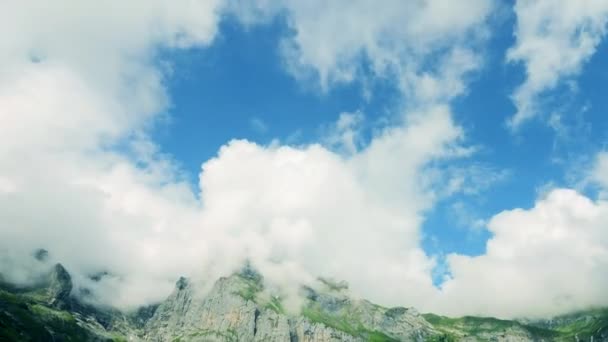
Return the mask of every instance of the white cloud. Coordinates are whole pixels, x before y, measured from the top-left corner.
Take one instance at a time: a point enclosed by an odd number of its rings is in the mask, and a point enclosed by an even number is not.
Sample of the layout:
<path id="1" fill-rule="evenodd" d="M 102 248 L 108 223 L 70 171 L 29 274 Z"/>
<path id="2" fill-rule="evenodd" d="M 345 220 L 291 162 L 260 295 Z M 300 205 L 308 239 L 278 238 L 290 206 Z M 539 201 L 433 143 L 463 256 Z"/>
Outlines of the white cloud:
<path id="1" fill-rule="evenodd" d="M 362 131 L 362 123 L 364 119 L 364 114 L 358 111 L 357 112 L 351 113 L 346 112 L 340 113 L 338 120 L 327 129 L 325 141 L 328 145 L 347 154 L 352 154 L 358 151 L 362 143 L 362 139 L 361 135 Z"/>
<path id="2" fill-rule="evenodd" d="M 604 198 L 608 197 L 608 152 L 603 151 L 598 153 L 595 159 L 595 162 L 591 170 L 591 174 L 589 176 L 591 182 L 598 184 L 601 188 L 600 197 Z"/>
<path id="3" fill-rule="evenodd" d="M 486 227 L 487 223 L 484 219 L 480 218 L 471 206 L 466 204 L 463 202 L 455 202 L 450 206 L 449 211 L 450 218 L 454 221 L 454 224 L 460 227 L 470 230 L 470 231 L 466 233 L 474 233 L 479 232 Z"/>
<path id="4" fill-rule="evenodd" d="M 222 148 L 218 156 L 204 164 L 200 180 L 201 196 L 200 203 L 186 185 L 164 170 L 161 159 L 143 169 L 135 167 L 133 162 L 118 154 L 100 151 L 82 153 L 63 149 L 58 152 L 28 150 L 33 159 L 19 160 L 3 156 L 1 166 L 15 169 L 10 178 L 20 184 L 19 191 L 0 196 L 4 229 L 0 233 L 1 241 L 12 241 L 2 247 L 12 254 L 26 253 L 14 258 L 28 260 L 27 253 L 38 247 L 47 248 L 73 272 L 79 285 L 93 286 L 102 301 L 124 307 L 161 299 L 181 274 L 213 279 L 237 267 L 248 257 L 261 271 L 277 274 L 296 268 L 298 272 L 288 283 L 292 285 L 321 274 L 349 280 L 356 291 L 382 303 L 401 302 L 422 305 L 434 290 L 429 276 L 433 263 L 418 246 L 421 212 L 433 204 L 433 196 L 424 186 L 424 175 L 420 172 L 429 160 L 450 154 L 450 143 L 458 132 L 450 121 L 450 113 L 443 107 L 425 115 L 434 119 L 415 122 L 406 128 L 392 129 L 376 139 L 373 145 L 353 158 L 346 160 L 320 146 L 293 148 L 284 146 L 264 147 L 244 141 L 234 141 Z M 114 275 L 97 284 L 87 281 L 84 276 L 107 269 Z M 385 286 L 379 292 L 376 285 L 379 279 L 386 284 L 411 284 L 407 286 Z M 372 274 L 360 272 L 361 267 L 371 270 Z M 42 174 L 37 165 L 45 166 Z"/>
<path id="5" fill-rule="evenodd" d="M 283 146 L 265 148 L 245 141 L 235 141 L 222 148 L 218 156 L 204 164 L 201 179 L 203 209 L 201 227 L 214 227 L 215 232 L 205 236 L 216 236 L 218 231 L 229 235 L 220 245 L 234 244 L 233 251 L 239 251 L 242 258 L 249 257 L 262 269 L 299 267 L 298 277 L 309 279 L 319 274 L 349 280 L 354 290 L 382 303 L 398 301 L 421 304 L 433 291 L 430 275 L 433 263 L 419 247 L 419 227 L 422 212 L 432 203 L 431 194 L 425 194 L 425 189 L 415 183 L 423 177 L 419 172 L 432 156 L 445 153 L 453 128 L 449 123 L 449 112 L 439 109 L 433 115 L 448 120 L 448 125 L 435 125 L 431 122 L 421 122 L 404 129 L 395 129 L 377 138 L 376 143 L 351 159 L 346 159 L 317 145 L 299 149 Z M 420 134 L 424 134 L 433 144 L 422 146 L 417 143 Z M 404 174 L 389 184 L 387 170 Z M 396 286 L 384 286 L 382 292 L 374 285 L 379 281 Z M 242 170 L 247 170 L 245 177 Z"/>
<path id="6" fill-rule="evenodd" d="M 380 303 L 463 313 L 480 312 L 505 315 L 566 309 L 597 302 L 597 288 L 604 287 L 606 237 L 599 228 L 605 220 L 606 203 L 591 201 L 571 191 L 556 191 L 531 210 L 516 210 L 495 216 L 488 225 L 495 234 L 484 257 L 449 256 L 454 279 L 447 283 L 442 294 L 432 286 L 431 275 L 436 260 L 425 255 L 420 246 L 422 220 L 455 178 L 479 178 L 475 172 L 445 173 L 441 163 L 470 155 L 473 149 L 463 146 L 464 132 L 454 123 L 447 100 L 466 92 L 466 73 L 477 69 L 482 58 L 469 46 L 468 39 L 482 36 L 491 1 L 471 1 L 468 6 L 445 1 L 414 3 L 390 2 L 384 7 L 371 2 L 254 2 L 255 13 L 269 16 L 285 10 L 295 35 L 286 38 L 289 63 L 296 69 L 311 69 L 325 86 L 358 76 L 361 53 L 367 56 L 376 75 L 395 75 L 404 94 L 417 104 L 397 116 L 396 123 L 376 133 L 367 146 L 357 145 L 357 116 L 346 115 L 336 123 L 336 133 L 350 154 L 339 154 L 319 145 L 294 147 L 277 144 L 262 146 L 238 139 L 223 146 L 216 157 L 203 163 L 198 190 L 183 180 L 169 157 L 163 156 L 145 134 L 170 101 L 163 86 L 163 72 L 153 60 L 158 46 L 173 48 L 209 44 L 216 33 L 218 17 L 224 4 L 212 1 L 161 2 L 147 1 L 123 3 L 107 2 L 92 5 L 72 0 L 53 3 L 20 2 L 0 13 L 0 134 L 3 138 L 0 147 L 0 271 L 13 279 L 25 281 L 39 270 L 29 262 L 32 249 L 46 247 L 55 261 L 62 261 L 74 275 L 77 286 L 91 286 L 101 302 L 125 308 L 162 299 L 180 274 L 210 280 L 233 270 L 249 257 L 273 283 L 289 287 L 320 275 L 349 281 L 356 292 Z M 111 274 L 95 284 L 87 275 L 107 269 Z M 262 21 L 244 9 L 241 18 L 251 23 Z M 468 191 L 467 182 L 458 180 L 452 191 Z M 439 62 L 430 68 L 423 66 L 425 57 Z M 556 262 L 546 269 L 533 268 L 548 260 Z M 568 272 L 558 269 L 558 263 L 575 268 Z M 566 275 L 585 284 L 564 281 Z M 502 289 L 501 296 L 494 296 L 493 288 Z"/>
<path id="7" fill-rule="evenodd" d="M 285 38 L 282 49 L 288 70 L 300 79 L 316 79 L 323 90 L 327 90 L 333 83 L 349 82 L 364 75 L 360 70 L 364 61 L 368 60 L 374 77 L 384 77 L 395 78 L 403 91 L 411 95 L 411 100 L 426 101 L 444 100 L 463 93 L 465 89 L 461 76 L 481 66 L 480 56 L 472 48 L 486 37 L 485 21 L 493 9 L 494 3 L 484 0 L 467 0 L 456 5 L 445 0 L 411 2 L 395 0 L 384 1 L 380 7 L 376 1 L 368 0 L 327 2 L 322 0 L 304 1 L 279 0 L 275 1 L 259 0 L 254 2 L 234 0 L 231 4 L 237 16 L 246 23 L 254 24 L 277 13 L 285 13 L 289 25 L 293 30 L 293 35 Z M 428 63 L 429 59 L 433 59 L 436 63 Z"/>
<path id="8" fill-rule="evenodd" d="M 604 290 L 608 284 L 608 276 L 605 271 L 608 266 L 608 235 L 604 229 L 608 220 L 608 203 L 602 200 L 594 201 L 572 190 L 558 189 L 549 193 L 546 198 L 539 199 L 533 208 L 505 211 L 493 217 L 488 224 L 489 230 L 495 235 L 488 241 L 486 254 L 474 257 L 453 254 L 447 256 L 452 278 L 443 285 L 443 293 L 439 298 L 442 303 L 436 303 L 438 310 L 453 314 L 471 313 L 507 317 L 520 316 L 537 317 L 584 308 L 608 305 Z"/>
<path id="9" fill-rule="evenodd" d="M 51 3 L 33 1 L 5 4 L 0 16 L 0 134 L 3 138 L 0 147 L 0 167 L 5 190 L 0 195 L 2 218 L 0 251 L 3 271 L 23 282 L 33 275 L 25 271 L 36 268 L 16 266 L 26 263 L 33 248 L 47 247 L 56 259 L 67 264 L 79 284 L 86 282 L 85 275 L 108 268 L 123 278 L 115 292 L 99 293 L 107 303 L 125 306 L 157 299 L 168 291 L 174 281 L 166 278 L 169 269 L 185 269 L 170 262 L 179 257 L 167 251 L 176 251 L 184 238 L 178 234 L 165 237 L 169 225 L 191 220 L 191 207 L 198 206 L 188 186 L 177 178 L 170 161 L 154 153 L 153 145 L 144 133 L 169 103 L 162 82 L 162 73 L 152 62 L 155 49 L 162 45 L 174 48 L 208 44 L 215 35 L 219 2 L 212 1 L 187 1 L 179 2 L 150 1 L 87 3 L 66 0 Z M 132 159 L 114 150 L 115 144 L 131 149 Z M 147 270 L 150 264 L 158 266 Z"/>
<path id="10" fill-rule="evenodd" d="M 437 196 L 431 188 L 436 180 L 424 174 L 430 161 L 458 155 L 462 132 L 453 122 L 447 105 L 429 105 L 407 115 L 402 124 L 380 131 L 370 145 L 345 158 L 317 145 L 295 148 L 277 145 L 263 147 L 244 141 L 233 141 L 220 150 L 218 157 L 204 163 L 200 179 L 200 194 L 195 194 L 169 159 L 160 154 L 145 133 L 170 103 L 162 83 L 163 73 L 154 62 L 154 52 L 160 45 L 172 48 L 209 44 L 214 37 L 221 3 L 212 1 L 168 2 L 133 2 L 116 13 L 118 3 L 108 2 L 93 5 L 67 0 L 51 5 L 33 2 L 14 4 L 0 15 L 2 56 L 0 62 L 0 135 L 4 136 L 0 151 L 3 190 L 0 195 L 2 273 L 22 282 L 35 274 L 35 267 L 23 267 L 34 248 L 47 247 L 54 259 L 63 262 L 74 275 L 77 286 L 91 286 L 100 301 L 123 308 L 162 299 L 180 274 L 211 279 L 230 272 L 249 257 L 275 281 L 293 284 L 324 273 L 351 281 L 354 289 L 385 304 L 395 301 L 420 305 L 433 291 L 430 274 L 434 261 L 423 253 L 417 240 L 423 211 L 432 206 Z M 107 269 L 111 274 L 96 284 L 86 276 Z M 337 124 L 343 133 L 355 127 L 347 118 Z M 385 283 L 412 285 L 377 289 L 378 278 Z M 372 274 L 360 273 L 363 264 Z"/>
<path id="11" fill-rule="evenodd" d="M 515 91 L 512 97 L 518 112 L 509 120 L 510 127 L 515 129 L 529 119 L 539 114 L 539 97 L 546 91 L 554 89 L 562 80 L 579 75 L 585 63 L 595 52 L 598 45 L 606 33 L 606 25 L 608 21 L 608 2 L 601 0 L 562 1 L 543 0 L 539 1 L 527 0 L 518 0 L 514 8 L 517 19 L 515 33 L 516 41 L 514 46 L 507 51 L 507 60 L 511 62 L 523 62 L 526 69 L 526 80 Z"/>
<path id="12" fill-rule="evenodd" d="M 437 177 L 444 177 L 448 175 L 449 182 L 446 182 L 442 192 L 445 197 L 460 193 L 471 196 L 478 195 L 486 190 L 499 183 L 503 182 L 510 177 L 510 170 L 497 169 L 488 165 L 473 162 L 463 166 L 445 166 L 441 173 Z M 477 151 L 473 148 L 469 148 L 458 152 L 465 156 L 472 155 Z"/>

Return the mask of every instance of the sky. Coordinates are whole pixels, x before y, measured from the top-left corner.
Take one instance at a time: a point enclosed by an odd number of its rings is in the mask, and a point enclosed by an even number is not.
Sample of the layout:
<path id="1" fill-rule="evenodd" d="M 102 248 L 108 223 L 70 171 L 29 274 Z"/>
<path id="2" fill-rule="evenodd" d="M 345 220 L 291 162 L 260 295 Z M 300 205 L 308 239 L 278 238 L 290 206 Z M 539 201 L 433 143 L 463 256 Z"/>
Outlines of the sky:
<path id="1" fill-rule="evenodd" d="M 70 0 L 47 2 L 35 0 L 1 4 L 0 19 L 0 218 L 0 275 L 17 283 L 32 283 L 55 262 L 62 262 L 74 277 L 76 296 L 89 288 L 87 300 L 125 310 L 160 301 L 170 293 L 178 276 L 186 275 L 203 284 L 235 271 L 248 260 L 264 274 L 267 284 L 285 298 L 297 297 L 299 287 L 321 276 L 348 281 L 352 293 L 387 306 L 408 306 L 449 315 L 479 314 L 509 318 L 549 316 L 608 303 L 604 290 L 608 285 L 608 105 L 603 84 L 608 80 L 608 2 L 602 0 L 430 1 L 165 0 L 96 3 Z M 30 257 L 36 248 L 47 248 L 52 259 L 43 264 Z"/>

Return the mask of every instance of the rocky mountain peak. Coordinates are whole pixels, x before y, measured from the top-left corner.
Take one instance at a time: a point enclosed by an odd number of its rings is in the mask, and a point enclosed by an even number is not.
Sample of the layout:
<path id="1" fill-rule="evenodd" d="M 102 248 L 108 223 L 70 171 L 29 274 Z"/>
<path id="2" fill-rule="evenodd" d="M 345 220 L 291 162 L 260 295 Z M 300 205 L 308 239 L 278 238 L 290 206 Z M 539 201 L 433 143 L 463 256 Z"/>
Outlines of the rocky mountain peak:
<path id="1" fill-rule="evenodd" d="M 323 277 L 319 277 L 316 279 L 328 289 L 333 291 L 337 291 L 348 290 L 349 286 L 348 282 L 344 281 L 345 280 L 339 281 L 335 280 L 331 278 Z"/>
<path id="2" fill-rule="evenodd" d="M 180 277 L 176 283 L 176 287 L 175 285 L 176 290 L 182 290 L 186 288 L 189 284 L 189 280 L 188 279 L 184 277 Z"/>
<path id="3" fill-rule="evenodd" d="M 243 278 L 251 280 L 256 282 L 260 282 L 260 284 L 263 280 L 263 277 L 261 273 L 256 269 L 253 266 L 250 262 L 246 262 L 242 268 L 235 274 Z"/>
<path id="4" fill-rule="evenodd" d="M 147 341 L 267 341 L 286 342 L 373 341 L 565 341 L 608 341 L 608 309 L 597 309 L 537 322 L 522 322 L 470 316 L 458 318 L 445 317 L 432 314 L 421 314 L 413 308 L 399 307 L 387 308 L 350 295 L 347 283 L 323 278 L 309 287 L 301 287 L 302 310 L 294 312 L 284 310 L 283 303 L 289 300 L 265 285 L 264 277 L 249 264 L 231 275 L 218 279 L 208 291 L 203 292 L 193 280 L 182 277 L 177 280 L 174 290 L 162 303 L 145 307 L 129 313 L 83 303 L 78 295 L 71 297 L 72 281 L 68 271 L 60 264 L 56 264 L 42 287 L 10 293 L 8 289 L 0 290 L 0 340 L 7 336 L 32 337 L 16 340 L 49 340 L 108 341 L 112 340 Z"/>
<path id="5" fill-rule="evenodd" d="M 398 340 L 422 341 L 427 337 L 437 334 L 431 325 L 421 316 L 405 309 L 387 309 L 362 300 L 354 300 L 348 296 L 346 283 L 340 282 L 321 282 L 318 288 L 303 287 L 303 292 L 305 303 L 300 313 L 290 314 L 283 309 L 282 298 L 279 293 L 272 293 L 265 287 L 262 275 L 250 265 L 227 277 L 221 277 L 204 297 L 199 297 L 194 294 L 195 285 L 183 277 L 177 281 L 175 290 L 158 308 L 145 327 L 147 337 L 154 341 L 170 341 L 176 339 L 192 341 L 362 341 L 374 338 L 385 341 Z"/>
<path id="6" fill-rule="evenodd" d="M 48 304 L 54 307 L 60 308 L 65 307 L 69 300 L 69 297 L 73 287 L 71 276 L 65 268 L 59 263 L 54 266 L 49 275 L 49 283 L 47 288 Z"/>
<path id="7" fill-rule="evenodd" d="M 49 252 L 45 249 L 41 248 L 34 250 L 33 256 L 36 260 L 40 262 L 44 262 L 48 260 L 49 256 Z"/>

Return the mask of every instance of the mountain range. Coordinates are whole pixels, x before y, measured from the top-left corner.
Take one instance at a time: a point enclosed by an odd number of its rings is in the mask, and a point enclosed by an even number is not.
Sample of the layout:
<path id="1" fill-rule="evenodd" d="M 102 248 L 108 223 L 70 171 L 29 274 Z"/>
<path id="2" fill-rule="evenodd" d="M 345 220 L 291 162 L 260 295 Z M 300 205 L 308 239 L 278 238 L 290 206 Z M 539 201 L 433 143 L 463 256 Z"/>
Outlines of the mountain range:
<path id="1" fill-rule="evenodd" d="M 347 283 L 320 278 L 315 286 L 302 286 L 301 291 L 302 302 L 298 312 L 287 311 L 283 299 L 269 294 L 264 284 L 264 277 L 249 265 L 232 274 L 217 280 L 205 295 L 197 295 L 196 286 L 187 277 L 177 280 L 174 290 L 163 302 L 126 313 L 115 309 L 89 304 L 75 295 L 70 274 L 61 264 L 56 264 L 40 282 L 31 286 L 16 286 L 0 278 L 0 341 L 269 341 L 301 342 L 332 341 L 603 341 L 608 341 L 608 308 L 598 308 L 540 320 L 504 320 L 487 317 L 446 317 L 429 313 L 420 313 L 414 308 L 399 307 L 387 308 L 363 299 L 356 299 L 350 294 Z"/>

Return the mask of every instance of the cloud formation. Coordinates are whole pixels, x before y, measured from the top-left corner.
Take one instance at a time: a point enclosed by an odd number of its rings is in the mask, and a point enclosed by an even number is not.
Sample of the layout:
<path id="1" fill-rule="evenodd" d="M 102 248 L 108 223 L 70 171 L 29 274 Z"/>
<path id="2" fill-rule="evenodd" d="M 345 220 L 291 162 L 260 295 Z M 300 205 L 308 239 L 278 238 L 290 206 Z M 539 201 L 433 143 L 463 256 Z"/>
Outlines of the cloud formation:
<path id="1" fill-rule="evenodd" d="M 445 303 L 438 304 L 444 311 L 454 314 L 461 313 L 461 306 L 467 306 L 469 311 L 478 314 L 506 317 L 519 316 L 546 317 L 559 312 L 608 305 L 608 300 L 603 293 L 608 280 L 608 235 L 604 229 L 608 218 L 608 203 L 602 200 L 593 201 L 573 190 L 559 189 L 551 191 L 545 198 L 539 198 L 533 208 L 508 210 L 493 217 L 487 225 L 493 236 L 487 243 L 487 250 L 484 255 L 473 257 L 452 254 L 448 256 L 448 263 L 453 277 L 443 285 L 441 298 Z"/>
<path id="2" fill-rule="evenodd" d="M 554 89 L 563 81 L 576 76 L 580 73 L 585 64 L 595 52 L 598 45 L 605 35 L 608 21 L 608 2 L 600 0 L 563 1 L 543 0 L 539 1 L 527 0 L 518 0 L 514 6 L 517 22 L 514 34 L 516 39 L 515 45 L 507 51 L 507 61 L 515 63 L 523 62 L 526 72 L 526 80 L 513 92 L 512 99 L 518 111 L 509 119 L 508 124 L 513 129 L 517 129 L 522 123 L 541 113 L 539 98 L 546 92 Z"/>
<path id="3" fill-rule="evenodd" d="M 467 73 L 477 69 L 482 65 L 480 56 L 473 49 L 488 36 L 485 24 L 495 5 L 491 0 L 469 0 L 461 2 L 456 6 L 445 0 L 433 1 L 407 2 L 395 0 L 384 1 L 381 7 L 376 1 L 369 0 L 328 2 L 320 0 L 305 1 L 279 0 L 275 1 L 259 0 L 250 1 L 232 0 L 229 7 L 244 24 L 254 25 L 278 14 L 286 16 L 288 24 L 293 31 L 292 35 L 285 37 L 282 43 L 282 51 L 288 71 L 299 79 L 316 81 L 325 91 L 335 83 L 349 82 L 364 76 L 363 66 L 371 70 L 374 77 L 395 78 L 403 92 L 409 94 L 412 101 L 429 102 L 445 100 L 463 93 L 465 86 L 462 77 Z M 435 63 L 428 63 L 429 57 Z"/>
<path id="4" fill-rule="evenodd" d="M 286 290 L 321 275 L 349 281 L 354 292 L 383 304 L 412 306 L 440 312 L 509 315 L 555 312 L 600 302 L 602 293 L 595 290 L 608 285 L 601 271 L 606 265 L 606 237 L 599 228 L 606 219 L 606 204 L 567 190 L 555 190 L 531 209 L 507 211 L 489 220 L 488 228 L 496 235 L 488 243 L 488 254 L 478 257 L 450 256 L 448 261 L 454 277 L 440 290 L 433 286 L 431 275 L 436 261 L 421 249 L 421 226 L 425 214 L 445 195 L 472 192 L 468 179 L 483 178 L 484 170 L 444 168 L 451 160 L 468 157 L 475 151 L 467 145 L 465 131 L 454 122 L 449 100 L 466 92 L 466 76 L 480 68 L 484 57 L 475 49 L 487 36 L 486 21 L 492 10 L 491 1 L 470 1 L 467 6 L 446 1 L 408 3 L 397 0 L 379 8 L 374 2 L 216 1 L 136 1 L 125 4 L 109 1 L 93 5 L 67 0 L 46 4 L 34 2 L 15 3 L 0 15 L 0 84 L 0 218 L 0 272 L 14 281 L 27 282 L 39 272 L 29 253 L 40 246 L 49 250 L 54 261 L 62 261 L 74 276 L 76 287 L 90 287 L 99 302 L 126 309 L 163 299 L 181 274 L 208 281 L 237 269 L 247 259 L 260 269 L 271 283 Z M 407 104 L 395 114 L 394 124 L 377 131 L 365 147 L 356 138 L 359 114 L 344 114 L 329 133 L 327 145 L 289 146 L 275 143 L 265 146 L 238 139 L 227 142 L 213 159 L 203 161 L 198 186 L 187 183 L 170 156 L 164 155 L 146 133 L 167 111 L 170 99 L 162 82 L 169 70 L 154 56 L 159 48 L 185 48 L 212 44 L 221 16 L 234 13 L 246 25 L 262 25 L 270 16 L 285 15 L 293 34 L 285 37 L 281 48 L 288 70 L 305 83 L 309 72 L 322 88 L 367 76 L 359 69 L 366 64 L 374 75 L 393 79 Z M 541 271 L 536 253 L 555 262 L 554 267 Z M 572 273 L 558 271 L 557 264 L 578 265 Z M 512 280 L 524 296 L 518 299 L 512 288 L 504 288 Z M 105 271 L 109 273 L 96 283 L 88 276 Z M 584 279 L 586 286 L 568 279 Z M 551 291 L 538 290 L 556 283 Z M 529 306 L 521 298 L 534 299 Z M 344 148 L 336 153 L 334 143 Z"/>
<path id="5" fill-rule="evenodd" d="M 119 16 L 113 14 L 118 3 L 109 2 L 92 6 L 66 1 L 50 6 L 34 3 L 16 4 L 3 14 L 5 29 L 1 44 L 9 54 L 3 56 L 0 92 L 3 144 L 0 150 L 3 228 L 1 232 L 3 274 L 23 283 L 36 275 L 16 266 L 36 248 L 45 247 L 74 273 L 78 286 L 91 287 L 100 302 L 125 308 L 161 299 L 181 274 L 213 279 L 231 271 L 248 258 L 269 274 L 292 277 L 290 284 L 323 274 L 352 280 L 354 288 L 386 302 L 405 294 L 405 300 L 429 296 L 413 294 L 433 291 L 429 274 L 434 262 L 418 247 L 421 213 L 436 200 L 430 185 L 436 181 L 420 173 L 430 161 L 456 154 L 462 134 L 452 121 L 449 108 L 444 105 L 429 106 L 408 115 L 407 122 L 380 132 L 365 149 L 347 158 L 316 145 L 295 148 L 286 146 L 260 146 L 244 141 L 234 141 L 221 148 L 217 157 L 204 163 L 198 191 L 193 191 L 167 156 L 162 155 L 146 133 L 170 102 L 163 85 L 164 71 L 153 58 L 158 47 L 179 48 L 210 44 L 216 32 L 221 3 L 212 1 L 177 4 L 161 2 L 135 2 Z M 409 290 L 373 291 L 372 277 L 358 272 L 364 264 L 387 282 L 419 284 Z M 100 282 L 92 282 L 87 276 L 109 270 Z M 344 246 L 338 254 L 335 245 Z"/>
<path id="6" fill-rule="evenodd" d="M 190 220 L 192 210 L 197 204 L 192 193 L 168 159 L 158 154 L 145 132 L 165 110 L 169 100 L 163 85 L 163 73 L 153 59 L 157 47 L 182 48 L 209 44 L 216 33 L 219 3 L 215 1 L 170 3 L 163 1 L 134 1 L 127 6 L 115 0 L 92 5 L 68 0 L 52 3 L 33 1 L 7 4 L 0 15 L 0 48 L 0 135 L 3 139 L 0 149 L 0 167 L 2 214 L 2 272 L 19 281 L 26 281 L 33 275 L 21 271 L 33 248 L 46 247 L 57 260 L 67 264 L 79 285 L 89 285 L 87 275 L 108 269 L 116 274 L 98 294 L 103 302 L 114 305 L 129 306 L 157 299 L 171 288 L 164 273 L 170 268 L 185 269 L 171 263 L 184 239 L 179 235 L 159 234 L 168 224 L 168 216 L 177 225 Z"/>

